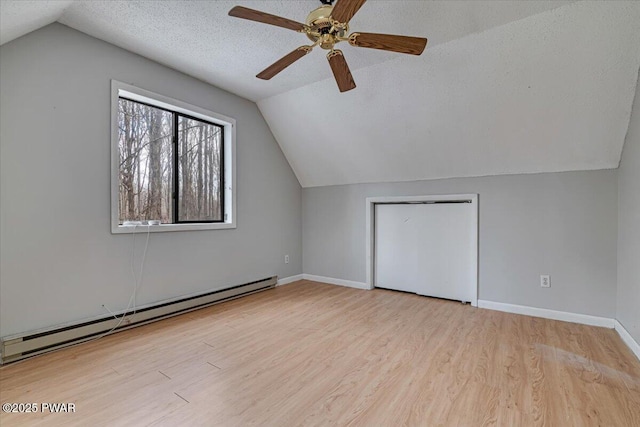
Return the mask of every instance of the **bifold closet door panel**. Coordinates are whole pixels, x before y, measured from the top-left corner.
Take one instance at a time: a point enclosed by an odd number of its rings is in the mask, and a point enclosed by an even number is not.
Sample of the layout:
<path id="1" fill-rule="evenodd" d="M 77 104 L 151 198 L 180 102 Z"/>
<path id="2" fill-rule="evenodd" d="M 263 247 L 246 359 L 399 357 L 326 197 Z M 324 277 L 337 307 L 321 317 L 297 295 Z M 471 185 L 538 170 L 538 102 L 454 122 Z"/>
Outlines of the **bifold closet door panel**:
<path id="1" fill-rule="evenodd" d="M 475 276 L 472 265 L 473 247 L 473 228 L 472 205 L 468 203 L 437 203 L 433 204 L 378 204 L 375 208 L 375 259 L 374 282 L 375 286 L 443 298 L 465 301 L 472 301 L 472 282 Z"/>

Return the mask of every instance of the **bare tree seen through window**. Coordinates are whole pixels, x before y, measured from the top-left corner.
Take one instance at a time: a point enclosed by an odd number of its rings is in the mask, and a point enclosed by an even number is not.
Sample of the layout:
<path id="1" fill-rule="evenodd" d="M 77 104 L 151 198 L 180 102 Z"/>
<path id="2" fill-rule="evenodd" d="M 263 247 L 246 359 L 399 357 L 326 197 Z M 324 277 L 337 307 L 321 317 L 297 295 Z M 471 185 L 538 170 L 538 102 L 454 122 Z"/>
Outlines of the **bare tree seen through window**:
<path id="1" fill-rule="evenodd" d="M 220 179 L 222 129 L 223 128 L 179 115 L 178 132 L 178 162 L 179 184 L 179 221 L 211 221 L 222 220 L 222 191 Z"/>
<path id="2" fill-rule="evenodd" d="M 223 140 L 222 127 L 138 102 L 120 98 L 118 115 L 119 181 L 119 223 L 126 221 L 139 221 L 159 219 L 162 223 L 223 221 L 222 156 Z"/>

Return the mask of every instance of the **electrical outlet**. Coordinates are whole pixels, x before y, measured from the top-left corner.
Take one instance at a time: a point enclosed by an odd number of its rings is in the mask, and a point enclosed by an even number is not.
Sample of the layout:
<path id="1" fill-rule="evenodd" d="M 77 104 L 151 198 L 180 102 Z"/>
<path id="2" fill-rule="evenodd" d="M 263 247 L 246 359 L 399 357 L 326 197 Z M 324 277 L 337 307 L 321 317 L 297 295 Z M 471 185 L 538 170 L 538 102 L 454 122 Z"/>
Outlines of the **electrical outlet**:
<path id="1" fill-rule="evenodd" d="M 290 263 L 289 262 L 289 255 L 285 255 L 284 258 L 285 265 L 286 264 Z"/>
<path id="2" fill-rule="evenodd" d="M 550 288 L 550 276 L 548 275 L 541 275 L 540 278 L 540 286 L 544 288 Z"/>

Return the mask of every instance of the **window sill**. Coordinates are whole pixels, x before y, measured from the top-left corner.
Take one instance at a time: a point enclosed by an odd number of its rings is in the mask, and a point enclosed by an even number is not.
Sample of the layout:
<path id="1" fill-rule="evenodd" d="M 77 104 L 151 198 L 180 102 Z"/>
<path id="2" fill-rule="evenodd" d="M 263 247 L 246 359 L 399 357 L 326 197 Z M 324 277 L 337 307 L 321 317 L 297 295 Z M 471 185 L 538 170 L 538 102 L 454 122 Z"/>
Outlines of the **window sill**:
<path id="1" fill-rule="evenodd" d="M 111 230 L 112 234 L 122 234 L 143 233 L 152 232 L 150 233 L 163 232 L 188 231 L 214 230 L 223 229 L 233 229 L 237 226 L 233 223 L 193 223 L 191 224 L 170 224 L 152 225 L 122 226 L 123 225 L 112 226 Z"/>

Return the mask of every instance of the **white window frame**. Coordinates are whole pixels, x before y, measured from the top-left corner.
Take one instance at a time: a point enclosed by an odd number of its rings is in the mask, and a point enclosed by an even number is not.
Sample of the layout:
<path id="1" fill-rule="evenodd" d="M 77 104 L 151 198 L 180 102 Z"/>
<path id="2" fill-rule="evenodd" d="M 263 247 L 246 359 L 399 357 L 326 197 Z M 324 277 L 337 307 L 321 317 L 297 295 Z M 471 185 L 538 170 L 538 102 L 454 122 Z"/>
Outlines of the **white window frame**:
<path id="1" fill-rule="evenodd" d="M 236 123 L 235 119 L 168 97 L 114 80 L 111 80 L 111 230 L 112 234 L 122 234 L 140 232 L 142 227 L 144 231 L 155 232 L 187 231 L 200 230 L 229 229 L 236 228 L 236 208 L 237 194 L 234 186 L 236 181 Z M 118 116 L 119 100 L 121 96 L 136 101 L 142 102 L 211 122 L 223 127 L 224 139 L 224 222 L 210 223 L 193 223 L 149 225 L 144 224 L 139 227 L 119 225 L 119 158 L 118 135 Z"/>

